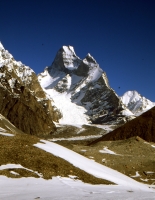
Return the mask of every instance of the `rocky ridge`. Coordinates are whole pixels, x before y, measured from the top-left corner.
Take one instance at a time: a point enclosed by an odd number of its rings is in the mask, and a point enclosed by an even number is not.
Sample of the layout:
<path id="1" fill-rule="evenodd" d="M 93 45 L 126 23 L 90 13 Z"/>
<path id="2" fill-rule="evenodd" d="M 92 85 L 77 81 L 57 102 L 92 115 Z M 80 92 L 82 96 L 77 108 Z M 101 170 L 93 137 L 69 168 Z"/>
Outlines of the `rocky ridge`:
<path id="1" fill-rule="evenodd" d="M 41 85 L 55 101 L 55 95 L 65 96 L 64 95 L 69 96 L 69 100 L 74 104 L 83 107 L 85 110 L 85 115 L 89 118 L 89 122 L 99 124 L 105 124 L 103 123 L 112 124 L 122 124 L 129 120 L 134 118 L 133 113 L 127 109 L 113 89 L 109 86 L 108 79 L 105 72 L 101 69 L 95 59 L 89 54 L 82 60 L 76 55 L 73 47 L 69 46 L 63 46 L 58 52 L 51 66 L 45 68 L 44 72 L 38 75 L 38 79 Z"/>
<path id="2" fill-rule="evenodd" d="M 49 134 L 55 130 L 55 126 L 52 120 L 58 121 L 59 117 L 59 113 L 57 109 L 52 106 L 51 101 L 47 96 L 41 87 L 39 83 L 36 75 L 32 69 L 25 65 L 20 62 L 15 61 L 13 57 L 8 51 L 4 49 L 3 45 L 0 42 L 0 113 L 12 122 L 15 126 L 21 130 L 26 133 L 39 135 L 42 134 Z"/>
<path id="3" fill-rule="evenodd" d="M 118 128 L 117 128 L 111 132 L 92 142 L 91 144 L 94 144 L 101 141 L 107 141 L 124 140 L 138 135 L 137 140 L 139 140 L 139 137 L 149 142 L 155 142 L 155 122 L 154 124 L 155 118 L 155 107 L 154 107 L 149 110 L 131 121 Z"/>

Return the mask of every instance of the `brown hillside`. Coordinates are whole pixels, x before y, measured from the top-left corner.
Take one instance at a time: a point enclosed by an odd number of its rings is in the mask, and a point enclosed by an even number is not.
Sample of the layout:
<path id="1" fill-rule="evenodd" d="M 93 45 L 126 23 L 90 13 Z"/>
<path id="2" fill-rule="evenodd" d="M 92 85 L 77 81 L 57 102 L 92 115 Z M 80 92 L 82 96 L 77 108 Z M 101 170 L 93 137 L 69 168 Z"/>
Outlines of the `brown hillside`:
<path id="1" fill-rule="evenodd" d="M 36 74 L 33 71 L 30 76 L 24 75 L 24 71 L 27 68 L 24 66 L 20 69 L 19 67 L 12 64 L 12 70 L 8 66 L 4 66 L 0 67 L 0 73 L 4 75 L 0 79 L 0 113 L 4 116 L 13 124 L 22 131 L 29 134 L 36 135 L 40 135 L 44 134 L 47 135 L 55 131 L 56 128 L 52 120 L 58 121 L 59 117 L 59 112 L 55 111 L 53 106 L 52 106 L 51 102 L 46 96 L 38 81 Z M 17 74 L 20 72 L 22 74 L 21 77 Z"/>
<path id="2" fill-rule="evenodd" d="M 128 122 L 122 126 L 116 129 L 108 134 L 103 136 L 100 138 L 92 142 L 91 144 L 94 144 L 100 141 L 107 141 L 122 140 L 127 139 L 134 136 L 138 136 L 149 142 L 155 142 L 155 107 L 144 113 L 140 116 Z"/>

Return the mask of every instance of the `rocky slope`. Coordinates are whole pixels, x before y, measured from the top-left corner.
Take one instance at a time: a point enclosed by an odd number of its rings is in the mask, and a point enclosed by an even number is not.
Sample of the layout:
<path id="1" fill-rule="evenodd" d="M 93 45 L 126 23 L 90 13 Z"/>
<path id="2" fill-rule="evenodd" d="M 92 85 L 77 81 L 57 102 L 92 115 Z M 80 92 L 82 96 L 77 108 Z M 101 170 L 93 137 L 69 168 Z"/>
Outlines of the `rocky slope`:
<path id="1" fill-rule="evenodd" d="M 108 79 L 105 72 L 101 69 L 95 59 L 89 54 L 82 60 L 76 55 L 73 47 L 69 46 L 63 46 L 58 52 L 51 66 L 50 67 L 46 67 L 43 73 L 39 74 L 38 79 L 41 85 L 56 103 L 57 100 L 56 97 L 59 96 L 59 100 L 65 96 L 72 105 L 79 106 L 84 109 L 85 120 L 86 118 L 89 122 L 101 124 L 105 123 L 112 124 L 121 124 L 125 122 L 134 117 L 132 113 L 127 109 L 113 89 L 109 86 Z M 73 108 L 68 111 L 68 118 L 70 117 L 70 113 L 73 112 Z M 63 101 L 58 103 L 67 106 Z M 78 115 L 75 109 L 74 118 Z M 61 107 L 64 116 L 63 107 Z M 59 109 L 59 105 L 57 104 L 57 105 Z"/>
<path id="2" fill-rule="evenodd" d="M 52 106 L 51 101 L 46 95 L 41 87 L 39 83 L 36 75 L 32 69 L 25 65 L 20 62 L 15 61 L 13 57 L 8 51 L 4 49 L 3 45 L 0 42 L 0 113 L 12 122 L 15 126 L 21 130 L 26 133 L 39 135 L 42 134 L 49 134 L 55 130 L 55 126 L 52 120 L 58 121 L 59 117 L 59 112 Z"/>
<path id="3" fill-rule="evenodd" d="M 143 114 L 141 113 L 145 112 L 155 106 L 155 103 L 150 101 L 150 100 L 146 98 L 141 95 L 136 91 L 127 91 L 121 98 L 122 101 L 131 112 L 137 116 Z"/>
<path id="4" fill-rule="evenodd" d="M 105 141 L 122 140 L 127 139 L 134 136 L 138 136 L 145 140 L 149 142 L 155 142 L 155 107 L 153 107 L 153 108 L 146 112 L 129 122 L 111 132 L 106 135 L 105 135 L 91 143 L 92 144 L 94 144 L 100 141 Z"/>

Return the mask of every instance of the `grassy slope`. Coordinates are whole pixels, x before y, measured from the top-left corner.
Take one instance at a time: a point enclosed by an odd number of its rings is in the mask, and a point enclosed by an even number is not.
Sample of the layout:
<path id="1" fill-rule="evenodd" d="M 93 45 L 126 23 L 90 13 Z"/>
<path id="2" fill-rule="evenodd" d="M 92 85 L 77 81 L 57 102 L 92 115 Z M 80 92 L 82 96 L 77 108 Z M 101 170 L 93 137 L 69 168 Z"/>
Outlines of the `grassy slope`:
<path id="1" fill-rule="evenodd" d="M 132 179 L 134 179 L 141 182 L 151 184 L 155 184 L 155 148 L 155 143 L 150 143 L 145 141 L 138 137 L 133 137 L 125 140 L 111 141 L 102 141 L 90 146 L 87 145 L 88 142 L 80 141 L 58 141 L 57 143 L 71 149 L 72 150 L 82 155 L 94 160 L 99 163 L 116 170 L 132 178 L 131 176 L 134 176 L 137 171 L 140 175 L 139 177 L 135 177 Z M 107 146 L 109 150 L 114 151 L 114 152 L 119 155 L 114 155 L 106 153 L 102 153 L 98 151 L 105 149 L 103 148 Z M 146 173 L 149 171 L 154 172 L 154 173 Z"/>
<path id="2" fill-rule="evenodd" d="M 33 144 L 36 144 L 40 140 L 38 137 L 29 135 L 23 133 L 17 129 L 4 118 L 0 121 L 0 127 L 7 129 L 7 132 L 12 133 L 15 135 L 12 137 L 0 135 L 0 165 L 7 164 L 20 164 L 24 167 L 38 172 L 43 175 L 44 179 L 49 179 L 53 176 L 58 176 L 67 177 L 68 175 L 72 175 L 76 176 L 81 180 L 88 183 L 99 184 L 110 184 L 111 182 L 105 180 L 99 179 L 75 167 L 66 161 L 60 158 L 56 157 L 51 154 L 44 151 L 38 148 L 33 146 Z M 39 177 L 37 174 L 24 169 L 7 169 L 3 170 L 0 170 L 0 175 L 5 175 L 9 177 L 26 177 L 30 176 Z M 18 173 L 21 175 L 15 175 L 9 172 L 13 171 Z M 9 128 L 5 127 L 8 126 Z"/>

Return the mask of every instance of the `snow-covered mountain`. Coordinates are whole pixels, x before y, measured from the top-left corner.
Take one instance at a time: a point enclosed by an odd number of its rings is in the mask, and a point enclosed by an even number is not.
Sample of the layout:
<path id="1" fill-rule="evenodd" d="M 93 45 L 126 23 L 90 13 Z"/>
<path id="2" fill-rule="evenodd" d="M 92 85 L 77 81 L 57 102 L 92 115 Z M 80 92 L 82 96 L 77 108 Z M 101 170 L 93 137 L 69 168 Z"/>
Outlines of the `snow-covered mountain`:
<path id="1" fill-rule="evenodd" d="M 133 118 L 133 113 L 127 109 L 113 89 L 109 86 L 108 79 L 105 72 L 101 69 L 95 59 L 89 54 L 82 60 L 77 56 L 75 52 L 73 47 L 69 46 L 63 46 L 58 52 L 51 66 L 45 68 L 44 72 L 38 75 L 38 79 L 41 85 L 46 91 L 54 101 L 56 106 L 62 111 L 63 117 L 59 122 L 66 123 L 86 123 L 90 122 L 95 123 L 101 123 L 118 124 L 126 122 L 129 119 Z"/>
<path id="2" fill-rule="evenodd" d="M 136 115 L 140 115 L 144 112 L 145 112 L 155 106 L 155 102 L 152 102 L 148 99 L 139 94 L 137 91 L 127 91 L 121 98 L 122 102 L 125 104 L 128 109 Z"/>
<path id="3" fill-rule="evenodd" d="M 4 49 L 3 45 L 0 42 L 0 113 L 8 119 L 18 128 L 26 133 L 35 134 L 48 134 L 55 130 L 55 126 L 52 120 L 58 121 L 59 117 L 58 113 L 52 105 L 50 99 L 46 95 L 39 83 L 36 75 L 30 67 L 26 66 L 20 62 L 16 61 L 13 57 L 8 51 Z"/>

